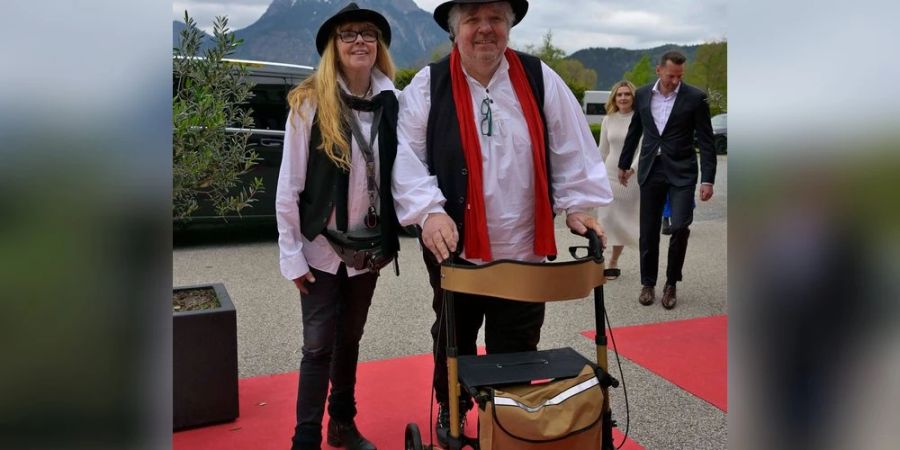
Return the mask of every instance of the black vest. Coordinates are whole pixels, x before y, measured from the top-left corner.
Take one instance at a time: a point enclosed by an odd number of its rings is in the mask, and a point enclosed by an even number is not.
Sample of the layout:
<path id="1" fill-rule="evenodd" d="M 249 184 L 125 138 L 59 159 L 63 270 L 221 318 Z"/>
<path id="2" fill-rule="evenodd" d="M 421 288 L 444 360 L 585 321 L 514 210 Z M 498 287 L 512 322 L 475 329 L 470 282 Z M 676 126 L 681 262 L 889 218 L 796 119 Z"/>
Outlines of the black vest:
<path id="1" fill-rule="evenodd" d="M 467 177 L 468 173 L 462 147 L 458 121 L 451 86 L 449 55 L 440 61 L 430 64 L 430 88 L 431 102 L 426 135 L 427 162 L 431 175 L 436 176 L 439 187 L 447 200 L 443 208 L 456 223 L 460 238 L 459 243 L 464 242 L 464 213 L 467 200 Z M 545 159 L 548 177 L 548 194 L 552 206 L 552 187 L 549 182 L 551 171 L 549 156 L 549 141 L 546 118 L 543 111 L 544 89 L 541 60 L 536 57 L 516 51 L 521 61 L 537 104 L 540 110 L 541 119 L 544 125 Z"/>
<path id="2" fill-rule="evenodd" d="M 311 241 L 325 230 L 333 208 L 341 208 L 346 212 L 348 205 L 349 172 L 342 170 L 319 148 L 321 144 L 321 134 L 316 113 L 311 130 L 308 151 L 309 152 L 305 185 L 298 202 L 301 221 L 301 234 Z M 392 255 L 397 253 L 399 246 L 397 234 L 400 228 L 396 215 L 391 189 L 391 177 L 397 149 L 397 130 L 398 102 L 393 91 L 383 91 L 371 100 L 381 103 L 383 110 L 378 134 L 379 184 L 380 230 L 382 234 L 385 254 Z M 350 130 L 344 130 L 346 139 L 350 142 Z"/>

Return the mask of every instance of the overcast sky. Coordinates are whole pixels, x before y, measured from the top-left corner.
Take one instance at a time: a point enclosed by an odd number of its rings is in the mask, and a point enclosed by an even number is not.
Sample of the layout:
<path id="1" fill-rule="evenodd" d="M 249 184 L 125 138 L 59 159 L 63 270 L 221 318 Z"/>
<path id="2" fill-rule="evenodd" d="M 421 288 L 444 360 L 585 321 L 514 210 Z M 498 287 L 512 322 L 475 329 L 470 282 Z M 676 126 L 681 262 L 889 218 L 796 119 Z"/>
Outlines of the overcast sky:
<path id="1" fill-rule="evenodd" d="M 540 44 L 543 35 L 550 29 L 553 34 L 553 44 L 569 53 L 588 47 L 621 47 L 631 49 L 650 48 L 668 43 L 694 44 L 727 38 L 726 29 L 726 0 L 531 0 L 529 10 L 523 21 L 512 30 L 511 37 L 512 45 L 520 49 L 529 44 Z M 203 29 L 209 30 L 214 16 L 228 15 L 230 27 L 234 30 L 249 26 L 262 15 L 272 0 L 178 0 L 173 3 L 173 19 L 182 20 L 185 8 Z M 423 9 L 429 12 L 445 0 L 413 0 Z M 348 4 L 350 0 L 333 0 Z"/>

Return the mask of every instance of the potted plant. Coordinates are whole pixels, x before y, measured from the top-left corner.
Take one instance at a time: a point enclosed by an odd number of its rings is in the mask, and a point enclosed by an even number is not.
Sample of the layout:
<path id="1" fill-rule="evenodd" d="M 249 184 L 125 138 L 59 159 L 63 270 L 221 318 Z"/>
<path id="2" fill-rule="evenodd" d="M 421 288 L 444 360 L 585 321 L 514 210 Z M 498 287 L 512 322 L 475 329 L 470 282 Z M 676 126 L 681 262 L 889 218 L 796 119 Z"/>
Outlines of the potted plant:
<path id="1" fill-rule="evenodd" d="M 216 17 L 213 42 L 203 43 L 204 35 L 185 11 L 185 25 L 173 59 L 173 217 L 175 221 L 188 221 L 201 202 L 211 205 L 219 216 L 240 211 L 254 201 L 254 195 L 262 190 L 262 180 L 258 178 L 245 182 L 242 178 L 255 164 L 257 156 L 247 145 L 253 122 L 248 111 L 243 107 L 250 95 L 251 84 L 244 79 L 245 69 L 222 61 L 241 43 L 227 28 L 227 17 Z M 234 420 L 238 415 L 238 388 L 236 311 L 222 283 L 173 288 L 173 426 L 175 430 Z"/>

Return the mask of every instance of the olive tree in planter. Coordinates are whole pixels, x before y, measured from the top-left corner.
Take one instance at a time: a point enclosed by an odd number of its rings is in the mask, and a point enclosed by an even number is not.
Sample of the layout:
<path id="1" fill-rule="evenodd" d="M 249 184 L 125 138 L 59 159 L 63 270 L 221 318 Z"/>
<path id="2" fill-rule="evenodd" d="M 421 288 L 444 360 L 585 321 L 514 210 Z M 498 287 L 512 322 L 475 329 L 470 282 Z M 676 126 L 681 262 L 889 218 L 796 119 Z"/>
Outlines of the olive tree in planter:
<path id="1" fill-rule="evenodd" d="M 246 183 L 240 178 L 254 166 L 257 156 L 247 145 L 249 133 L 228 131 L 252 128 L 252 119 L 245 108 L 252 86 L 245 79 L 245 69 L 222 61 L 241 43 L 227 28 L 227 17 L 217 17 L 214 23 L 214 42 L 204 46 L 202 39 L 204 35 L 185 11 L 185 26 L 173 59 L 173 218 L 176 222 L 189 220 L 201 201 L 210 203 L 221 217 L 228 213 L 237 213 L 254 201 L 254 195 L 262 190 L 262 180 L 258 178 Z M 175 430 L 234 420 L 238 416 L 236 311 L 223 285 L 217 284 L 177 288 L 173 290 L 173 426 Z"/>
<path id="2" fill-rule="evenodd" d="M 185 13 L 186 27 L 182 30 L 180 46 L 174 49 L 173 68 L 174 83 L 173 106 L 173 218 L 178 221 L 189 220 L 192 213 L 197 210 L 199 200 L 209 202 L 220 217 L 230 213 L 238 213 L 255 201 L 254 195 L 263 189 L 262 178 L 256 178 L 245 184 L 240 177 L 251 171 L 259 156 L 247 146 L 253 121 L 246 104 L 251 94 L 252 84 L 246 80 L 246 69 L 241 65 L 222 61 L 241 44 L 228 29 L 226 17 L 217 17 L 214 23 L 214 45 L 199 56 L 204 34 L 197 27 L 195 22 Z"/>

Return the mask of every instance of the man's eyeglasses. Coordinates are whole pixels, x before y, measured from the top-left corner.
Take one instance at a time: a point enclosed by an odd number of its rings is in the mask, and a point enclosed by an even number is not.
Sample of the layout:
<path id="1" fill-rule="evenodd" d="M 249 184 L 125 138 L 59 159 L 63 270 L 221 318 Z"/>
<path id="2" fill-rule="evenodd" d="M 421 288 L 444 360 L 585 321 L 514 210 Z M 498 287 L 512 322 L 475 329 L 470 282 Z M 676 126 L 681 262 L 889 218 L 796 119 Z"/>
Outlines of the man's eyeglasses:
<path id="1" fill-rule="evenodd" d="M 492 136 L 492 113 L 490 104 L 494 101 L 488 97 L 485 97 L 481 104 L 481 109 L 482 119 L 480 125 L 480 130 L 482 135 L 488 136 Z"/>
<path id="2" fill-rule="evenodd" d="M 345 43 L 351 43 L 355 42 L 358 36 L 362 36 L 364 42 L 375 42 L 378 37 L 378 32 L 374 30 L 367 29 L 367 30 L 358 31 L 348 30 L 339 32 L 338 35 L 341 41 Z"/>

